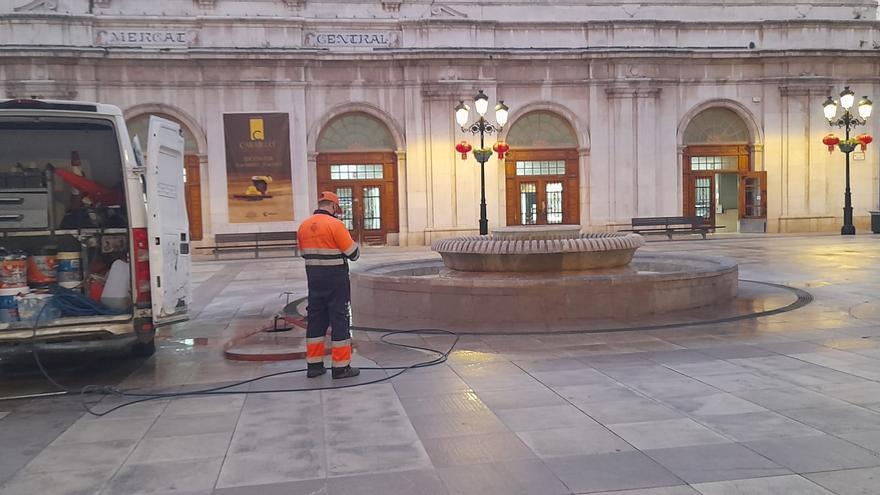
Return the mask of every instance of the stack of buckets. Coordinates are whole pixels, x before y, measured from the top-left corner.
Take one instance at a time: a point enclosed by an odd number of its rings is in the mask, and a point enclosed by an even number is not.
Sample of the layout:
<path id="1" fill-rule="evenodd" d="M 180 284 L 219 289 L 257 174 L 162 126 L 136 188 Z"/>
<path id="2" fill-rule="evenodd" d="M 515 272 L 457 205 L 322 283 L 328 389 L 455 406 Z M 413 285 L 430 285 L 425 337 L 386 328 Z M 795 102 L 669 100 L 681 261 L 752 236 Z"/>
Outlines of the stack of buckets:
<path id="1" fill-rule="evenodd" d="M 53 283 L 72 290 L 82 285 L 82 273 L 80 253 L 73 251 L 58 252 L 54 247 L 34 250 L 29 256 L 22 252 L 4 253 L 0 254 L 0 323 L 10 323 L 20 321 L 47 321 L 60 317 L 60 312 L 52 302 L 53 295 L 47 290 Z"/>

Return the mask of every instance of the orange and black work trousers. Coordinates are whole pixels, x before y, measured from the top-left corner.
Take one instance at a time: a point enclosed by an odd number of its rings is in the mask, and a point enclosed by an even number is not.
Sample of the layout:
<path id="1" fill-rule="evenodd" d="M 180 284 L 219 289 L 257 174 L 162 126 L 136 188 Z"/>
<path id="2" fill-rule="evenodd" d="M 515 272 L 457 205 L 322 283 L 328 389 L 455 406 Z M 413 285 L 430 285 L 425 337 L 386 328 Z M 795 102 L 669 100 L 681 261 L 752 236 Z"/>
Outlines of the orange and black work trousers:
<path id="1" fill-rule="evenodd" d="M 350 284 L 347 264 L 342 266 L 307 266 L 308 292 L 307 363 L 322 363 L 325 353 L 324 342 L 328 325 L 331 329 L 332 351 L 332 366 L 336 368 L 348 366 L 351 360 L 351 340 L 348 309 L 350 300 Z"/>

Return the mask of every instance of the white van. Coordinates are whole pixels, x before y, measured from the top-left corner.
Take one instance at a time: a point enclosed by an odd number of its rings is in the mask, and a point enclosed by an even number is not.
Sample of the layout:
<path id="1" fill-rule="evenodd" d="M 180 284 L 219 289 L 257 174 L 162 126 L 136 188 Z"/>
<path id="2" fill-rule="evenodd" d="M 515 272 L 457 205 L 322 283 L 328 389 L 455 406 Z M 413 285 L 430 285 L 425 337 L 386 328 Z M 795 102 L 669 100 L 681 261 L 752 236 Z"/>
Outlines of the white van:
<path id="1" fill-rule="evenodd" d="M 104 104 L 40 100 L 0 100 L 0 262 L 0 295 L 19 291 L 17 296 L 0 297 L 0 353 L 36 339 L 45 350 L 131 344 L 136 355 L 151 355 L 155 350 L 155 327 L 186 319 L 190 300 L 190 243 L 184 198 L 183 169 L 184 142 L 178 124 L 153 116 L 149 122 L 149 136 L 138 136 L 131 142 L 120 108 Z M 24 310 L 46 305 L 36 318 Z M 147 141 L 146 160 L 142 158 L 138 142 Z M 23 263 L 26 267 L 26 288 L 19 269 Z"/>

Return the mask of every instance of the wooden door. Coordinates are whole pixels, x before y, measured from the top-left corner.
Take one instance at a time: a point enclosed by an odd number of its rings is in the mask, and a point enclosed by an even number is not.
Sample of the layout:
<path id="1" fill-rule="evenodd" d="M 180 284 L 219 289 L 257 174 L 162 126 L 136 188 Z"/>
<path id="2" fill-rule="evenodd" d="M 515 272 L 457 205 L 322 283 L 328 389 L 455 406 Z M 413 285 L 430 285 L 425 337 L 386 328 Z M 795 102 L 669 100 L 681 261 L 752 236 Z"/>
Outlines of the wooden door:
<path id="1" fill-rule="evenodd" d="M 185 155 L 184 159 L 185 175 L 185 201 L 189 224 L 190 234 L 191 240 L 203 240 L 203 227 L 200 182 L 200 161 L 198 155 Z"/>
<path id="2" fill-rule="evenodd" d="M 753 171 L 740 174 L 739 197 L 739 214 L 740 218 L 766 219 L 767 215 L 767 184 L 766 171 Z"/>
<path id="3" fill-rule="evenodd" d="M 318 193 L 327 190 L 335 192 L 340 199 L 340 204 L 344 213 L 342 218 L 354 239 L 360 243 L 372 245 L 379 245 L 387 243 L 387 234 L 399 231 L 398 223 L 396 171 L 396 161 L 393 153 L 326 153 L 318 155 Z"/>
<path id="4" fill-rule="evenodd" d="M 578 156 L 576 150 L 531 150 L 511 152 L 505 161 L 506 175 L 507 225 L 579 224 L 579 189 Z"/>

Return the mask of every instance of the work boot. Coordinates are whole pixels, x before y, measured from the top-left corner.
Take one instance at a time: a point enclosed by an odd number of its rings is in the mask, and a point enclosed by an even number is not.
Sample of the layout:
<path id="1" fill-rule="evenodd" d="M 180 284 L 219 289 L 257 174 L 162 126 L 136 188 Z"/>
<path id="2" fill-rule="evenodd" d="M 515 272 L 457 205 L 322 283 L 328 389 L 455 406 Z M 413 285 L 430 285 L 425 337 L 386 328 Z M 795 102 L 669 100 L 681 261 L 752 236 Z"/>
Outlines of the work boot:
<path id="1" fill-rule="evenodd" d="M 353 377 L 360 375 L 360 370 L 349 365 L 343 367 L 334 367 L 332 371 L 332 379 L 339 379 Z"/>
<path id="2" fill-rule="evenodd" d="M 312 378 L 320 376 L 326 373 L 326 369 L 323 363 L 308 363 L 307 376 L 308 378 Z"/>

